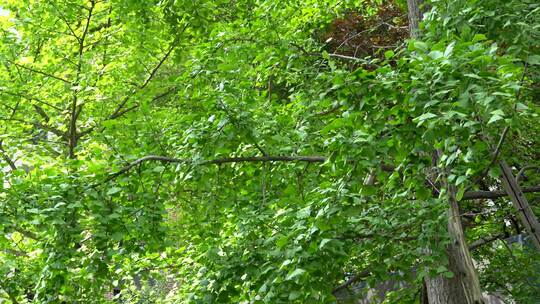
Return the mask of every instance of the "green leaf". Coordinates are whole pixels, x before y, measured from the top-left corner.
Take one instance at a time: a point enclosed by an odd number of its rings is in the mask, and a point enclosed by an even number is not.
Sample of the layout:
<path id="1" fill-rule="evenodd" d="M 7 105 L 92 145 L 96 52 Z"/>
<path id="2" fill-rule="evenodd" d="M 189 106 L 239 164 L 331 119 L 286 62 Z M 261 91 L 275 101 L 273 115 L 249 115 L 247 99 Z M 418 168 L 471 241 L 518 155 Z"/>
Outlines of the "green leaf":
<path id="1" fill-rule="evenodd" d="M 322 239 L 322 240 L 319 246 L 319 249 L 321 249 L 325 247 L 325 245 L 331 241 L 333 240 L 331 239 Z"/>
<path id="2" fill-rule="evenodd" d="M 417 189 L 416 194 L 417 199 L 420 200 L 426 200 L 431 197 L 431 192 L 429 189 L 425 188 L 419 188 L 421 189 Z"/>
<path id="3" fill-rule="evenodd" d="M 427 112 L 429 113 L 425 113 L 414 119 L 413 120 L 413 121 L 418 123 L 417 125 L 419 126 L 423 124 L 423 122 L 429 119 L 437 117 L 437 115 Z"/>
<path id="4" fill-rule="evenodd" d="M 487 37 L 483 34 L 475 34 L 472 40 L 474 42 L 478 42 L 487 40 Z"/>
<path id="5" fill-rule="evenodd" d="M 488 122 L 488 124 L 490 124 L 500 120 L 503 119 L 504 115 L 504 112 L 501 110 L 499 109 L 491 112 L 491 117 Z"/>
<path id="6" fill-rule="evenodd" d="M 294 290 L 296 291 L 291 291 L 289 294 L 288 299 L 289 301 L 293 301 L 299 298 L 302 294 L 300 291 L 298 291 Z"/>
<path id="7" fill-rule="evenodd" d="M 439 272 L 439 274 L 447 271 L 448 270 L 447 267 L 440 265 L 442 266 L 439 266 L 436 270 L 438 274 Z"/>
<path id="8" fill-rule="evenodd" d="M 453 278 L 454 276 L 453 272 L 449 271 L 446 271 L 442 274 L 447 278 Z"/>
<path id="9" fill-rule="evenodd" d="M 291 272 L 286 278 L 286 280 L 294 280 L 303 275 L 306 271 L 304 269 L 298 268 Z"/>
<path id="10" fill-rule="evenodd" d="M 118 187 L 113 187 L 109 189 L 108 190 L 106 193 L 108 195 L 113 195 L 118 193 L 122 191 L 122 188 Z"/>
<path id="11" fill-rule="evenodd" d="M 378 188 L 374 186 L 367 185 L 363 185 L 361 189 L 361 195 L 368 196 L 376 195 L 378 192 Z"/>
<path id="12" fill-rule="evenodd" d="M 456 199 L 457 201 L 461 201 L 464 195 L 465 189 L 465 187 L 461 186 L 463 187 L 459 187 L 457 192 L 456 193 Z"/>
<path id="13" fill-rule="evenodd" d="M 276 245 L 278 248 L 282 248 L 286 246 L 287 245 L 289 240 L 288 237 L 284 236 L 279 238 L 276 241 Z"/>
<path id="14" fill-rule="evenodd" d="M 451 42 L 446 48 L 444 52 L 444 57 L 450 57 L 452 54 L 455 44 L 455 42 Z"/>
<path id="15" fill-rule="evenodd" d="M 540 65 L 540 55 L 529 55 L 528 59 L 527 57 L 527 62 L 532 65 Z"/>
<path id="16" fill-rule="evenodd" d="M 429 49 L 427 44 L 421 41 L 414 41 L 413 44 L 413 46 L 415 50 L 419 50 L 425 52 Z"/>
<path id="17" fill-rule="evenodd" d="M 116 232 L 112 234 L 111 238 L 116 241 L 119 241 L 123 239 L 124 235 L 122 232 Z"/>
<path id="18" fill-rule="evenodd" d="M 465 73 L 464 76 L 471 78 L 478 79 L 478 80 L 482 80 L 483 78 L 475 74 L 469 73 Z"/>
<path id="19" fill-rule="evenodd" d="M 163 166 L 157 166 L 155 167 L 154 167 L 153 171 L 157 173 L 160 173 L 164 171 L 165 169 L 165 167 Z"/>

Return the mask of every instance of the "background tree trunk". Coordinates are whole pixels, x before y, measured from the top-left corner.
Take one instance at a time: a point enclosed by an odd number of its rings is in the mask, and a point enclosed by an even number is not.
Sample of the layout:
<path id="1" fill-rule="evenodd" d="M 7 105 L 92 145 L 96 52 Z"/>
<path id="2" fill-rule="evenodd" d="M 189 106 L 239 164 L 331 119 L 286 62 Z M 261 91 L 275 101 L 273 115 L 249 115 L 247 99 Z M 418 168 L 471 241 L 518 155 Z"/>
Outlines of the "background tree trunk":
<path id="1" fill-rule="evenodd" d="M 423 0 L 407 0 L 408 10 L 409 29 L 410 35 L 413 38 L 418 38 L 419 34 L 419 23 L 422 19 L 422 12 L 420 9 L 420 5 L 423 4 Z"/>

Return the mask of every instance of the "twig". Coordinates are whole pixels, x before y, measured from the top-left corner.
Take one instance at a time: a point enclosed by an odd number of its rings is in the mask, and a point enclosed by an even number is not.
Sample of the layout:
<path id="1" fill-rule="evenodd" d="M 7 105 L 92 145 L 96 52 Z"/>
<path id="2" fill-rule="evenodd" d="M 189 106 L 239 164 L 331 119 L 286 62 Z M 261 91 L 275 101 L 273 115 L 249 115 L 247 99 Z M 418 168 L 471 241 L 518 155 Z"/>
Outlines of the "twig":
<path id="1" fill-rule="evenodd" d="M 9 95 L 26 99 L 30 101 L 35 101 L 42 104 L 46 105 L 54 109 L 59 111 L 63 111 L 62 109 L 54 105 L 44 101 L 32 96 L 25 95 L 20 93 L 3 90 L 0 90 L 0 94 L 5 94 Z"/>
<path id="2" fill-rule="evenodd" d="M 64 82 L 71 85 L 72 83 L 70 81 L 58 76 L 56 76 L 50 73 L 39 70 L 19 64 L 13 61 L 11 61 L 15 66 L 20 67 L 29 71 L 39 74 L 56 79 L 57 80 Z"/>
<path id="3" fill-rule="evenodd" d="M 55 9 L 59 15 L 60 17 L 64 22 L 67 26 L 73 36 L 79 41 L 80 41 L 80 39 L 73 29 L 64 15 L 58 8 L 54 3 L 55 2 L 51 2 L 52 5 Z"/>
<path id="4" fill-rule="evenodd" d="M 509 126 L 506 126 L 503 131 L 500 137 L 499 141 L 493 154 L 492 159 L 490 163 L 487 168 L 487 170 L 495 164 L 500 153 L 502 146 L 504 143 L 506 137 L 509 130 Z M 488 172 L 486 172 L 482 175 L 484 175 Z"/>
<path id="5" fill-rule="evenodd" d="M 535 169 L 540 170 L 540 167 L 532 165 L 527 165 L 520 169 L 520 170 L 516 176 L 516 182 L 519 183 L 525 172 L 526 171 L 531 169 Z"/>
<path id="6" fill-rule="evenodd" d="M 332 292 L 334 295 L 341 290 L 348 288 L 348 287 L 364 278 L 368 277 L 370 275 L 370 271 L 368 270 L 364 270 L 356 274 L 351 277 L 345 282 L 332 290 Z"/>
<path id="7" fill-rule="evenodd" d="M 0 139 L 0 152 L 2 155 L 2 157 L 8 164 L 13 171 L 17 170 L 17 166 L 16 166 L 14 161 L 10 158 L 5 150 L 4 151 L 3 144 L 3 140 Z"/>
<path id="8" fill-rule="evenodd" d="M 506 126 L 503 130 L 503 131 L 499 139 L 499 141 L 494 152 L 490 163 L 486 168 L 482 174 L 480 175 L 480 179 L 481 179 L 485 176 L 486 176 L 489 171 L 489 167 L 490 169 L 495 163 L 496 162 L 509 130 L 509 126 Z M 520 81 L 520 85 L 518 90 L 516 94 L 516 104 L 514 107 L 514 112 L 517 106 L 517 102 L 519 101 L 521 93 L 521 89 L 523 84 L 528 67 L 528 63 L 529 62 L 525 61 L 523 73 L 522 73 Z M 478 181 L 474 182 L 477 183 Z"/>
<path id="9" fill-rule="evenodd" d="M 109 117 L 111 119 L 117 118 L 130 98 L 138 92 L 143 89 L 148 85 L 160 68 L 168 58 L 177 45 L 179 40 L 180 36 L 179 34 L 173 41 L 169 47 L 167 51 L 158 63 L 150 73 L 146 79 L 139 87 L 135 89 L 122 100 L 117 107 Z M 183 29 L 181 33 L 183 33 L 187 28 L 188 24 L 186 24 Z"/>

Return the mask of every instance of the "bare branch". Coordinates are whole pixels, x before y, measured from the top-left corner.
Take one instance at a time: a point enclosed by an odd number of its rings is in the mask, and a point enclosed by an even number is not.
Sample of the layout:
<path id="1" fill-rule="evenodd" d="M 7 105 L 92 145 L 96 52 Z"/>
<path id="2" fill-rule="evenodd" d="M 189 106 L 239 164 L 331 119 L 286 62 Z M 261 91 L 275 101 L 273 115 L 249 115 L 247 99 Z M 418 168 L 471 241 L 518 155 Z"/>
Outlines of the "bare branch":
<path id="1" fill-rule="evenodd" d="M 51 126 L 37 122 L 29 122 L 21 119 L 13 118 L 0 118 L 0 120 L 9 121 L 16 121 L 35 126 L 36 127 L 50 132 L 64 139 L 66 138 L 66 134 L 60 130 Z"/>
<path id="2" fill-rule="evenodd" d="M 505 237 L 505 234 L 498 234 L 493 236 L 487 237 L 482 237 L 470 243 L 469 248 L 470 250 L 474 250 L 484 245 Z"/>
<path id="3" fill-rule="evenodd" d="M 34 104 L 34 108 L 39 115 L 47 122 L 51 119 L 50 118 L 43 109 L 39 106 Z"/>
<path id="4" fill-rule="evenodd" d="M 163 156 L 151 155 L 137 159 L 118 171 L 110 175 L 104 182 L 110 181 L 118 176 L 128 172 L 134 167 L 149 161 L 157 161 L 167 163 L 176 163 L 196 165 L 218 165 L 228 163 L 257 162 L 297 162 L 320 163 L 326 162 L 328 158 L 324 156 L 269 156 L 247 157 L 234 157 L 222 158 L 197 162 L 191 159 L 182 159 Z M 462 200 L 485 199 L 493 199 L 508 196 L 506 192 L 501 190 L 495 191 L 481 191 L 468 191 L 464 193 Z M 540 185 L 536 186 L 523 188 L 523 193 L 533 193 L 540 192 Z M 385 164 L 380 164 L 382 171 L 392 172 L 395 168 L 393 166 Z"/>
<path id="5" fill-rule="evenodd" d="M 503 131 L 500 137 L 499 141 L 493 154 L 492 159 L 490 163 L 487 167 L 486 170 L 490 170 L 488 169 L 493 166 L 497 160 L 498 157 L 500 153 L 500 151 L 504 143 L 506 137 L 510 127 L 506 126 Z M 488 172 L 484 172 L 484 174 L 482 175 L 484 175 Z"/>
<path id="6" fill-rule="evenodd" d="M 27 256 L 27 253 L 23 251 L 12 249 L 3 249 L 2 251 L 5 253 L 19 257 L 23 256 Z"/>
<path id="7" fill-rule="evenodd" d="M 481 191 L 468 191 L 464 193 L 462 200 L 487 199 L 494 199 L 504 197 L 509 195 L 503 190 L 489 191 L 485 191 L 479 190 Z M 525 193 L 535 193 L 540 192 L 540 185 L 536 185 L 538 186 L 526 187 L 521 190 Z"/>

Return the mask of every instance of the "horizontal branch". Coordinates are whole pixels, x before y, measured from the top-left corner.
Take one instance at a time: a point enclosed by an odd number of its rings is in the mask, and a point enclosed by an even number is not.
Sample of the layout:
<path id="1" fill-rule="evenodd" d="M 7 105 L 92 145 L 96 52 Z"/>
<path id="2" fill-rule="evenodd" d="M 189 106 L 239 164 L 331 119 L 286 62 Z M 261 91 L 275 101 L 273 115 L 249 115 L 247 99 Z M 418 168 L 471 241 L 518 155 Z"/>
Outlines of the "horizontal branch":
<path id="1" fill-rule="evenodd" d="M 27 256 L 27 253 L 23 251 L 14 249 L 3 249 L 2 251 L 7 254 L 8 254 L 19 257 L 23 256 Z"/>
<path id="2" fill-rule="evenodd" d="M 499 234 L 489 237 L 482 237 L 477 240 L 476 240 L 471 243 L 470 242 L 469 248 L 470 250 L 474 250 L 486 244 L 490 243 L 499 239 L 503 239 L 505 236 L 505 234 Z"/>
<path id="3" fill-rule="evenodd" d="M 210 165 L 214 164 L 217 165 L 229 163 L 256 162 L 307 162 L 311 163 L 316 162 L 325 162 L 328 158 L 320 156 L 271 156 L 249 157 L 231 157 L 197 162 L 191 159 L 183 159 L 167 157 L 164 156 L 150 155 L 138 159 L 132 162 L 118 171 L 110 175 L 104 182 L 109 181 L 129 171 L 133 168 L 147 161 L 157 161 L 167 163 L 178 163 L 198 165 Z"/>
<path id="4" fill-rule="evenodd" d="M 328 158 L 324 156 L 270 156 L 248 157 L 231 157 L 208 160 L 198 162 L 191 159 L 185 159 L 173 158 L 164 156 L 150 155 L 138 159 L 129 164 L 118 171 L 110 175 L 104 182 L 110 181 L 118 176 L 128 172 L 134 167 L 144 162 L 151 161 L 157 161 L 167 163 L 180 163 L 198 165 L 217 165 L 229 163 L 256 162 L 299 162 L 320 163 L 325 162 Z M 468 191 L 464 193 L 462 200 L 485 199 L 493 199 L 503 197 L 509 195 L 504 191 L 498 190 L 496 191 Z M 531 193 L 540 192 L 540 185 L 528 187 L 522 189 L 524 193 Z M 381 164 L 381 170 L 389 172 L 395 171 L 392 165 Z"/>
<path id="5" fill-rule="evenodd" d="M 28 238 L 35 240 L 40 240 L 39 237 L 39 236 L 32 232 L 18 227 L 12 227 L 13 230 L 19 233 Z"/>
<path id="6" fill-rule="evenodd" d="M 481 191 L 468 191 L 464 193 L 462 200 L 486 199 L 494 199 L 504 197 L 509 195 L 503 190 L 489 191 L 485 191 L 479 190 Z M 540 185 L 536 185 L 538 186 L 526 187 L 521 190 L 525 193 L 533 193 L 540 192 Z"/>
<path id="7" fill-rule="evenodd" d="M 0 117 L 0 120 L 7 121 L 15 121 L 20 122 L 26 124 L 32 125 L 37 128 L 47 131 L 48 131 L 56 135 L 61 138 L 65 139 L 66 134 L 60 130 L 54 127 L 44 124 L 37 122 L 32 122 L 26 121 L 22 119 L 12 118 L 4 118 Z"/>

